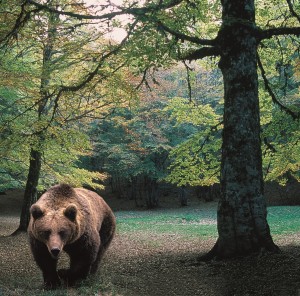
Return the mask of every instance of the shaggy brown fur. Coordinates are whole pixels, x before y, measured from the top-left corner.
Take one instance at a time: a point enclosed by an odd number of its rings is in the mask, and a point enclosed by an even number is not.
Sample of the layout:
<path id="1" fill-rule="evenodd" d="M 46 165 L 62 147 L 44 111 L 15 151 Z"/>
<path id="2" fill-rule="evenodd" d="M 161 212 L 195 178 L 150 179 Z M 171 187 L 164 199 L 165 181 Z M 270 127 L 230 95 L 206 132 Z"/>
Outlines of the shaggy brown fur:
<path id="1" fill-rule="evenodd" d="M 99 195 L 91 191 L 81 188 L 73 188 L 65 184 L 60 184 L 52 187 L 45 193 L 41 197 L 31 208 L 31 217 L 28 229 L 29 239 L 31 248 L 35 261 L 43 273 L 44 283 L 47 288 L 55 288 L 60 285 L 60 279 L 63 279 L 68 285 L 72 285 L 76 282 L 85 278 L 90 274 L 95 273 L 106 249 L 107 249 L 113 237 L 115 231 L 116 221 L 111 209 Z M 70 269 L 57 271 L 57 262 L 60 254 L 63 250 L 70 256 Z"/>

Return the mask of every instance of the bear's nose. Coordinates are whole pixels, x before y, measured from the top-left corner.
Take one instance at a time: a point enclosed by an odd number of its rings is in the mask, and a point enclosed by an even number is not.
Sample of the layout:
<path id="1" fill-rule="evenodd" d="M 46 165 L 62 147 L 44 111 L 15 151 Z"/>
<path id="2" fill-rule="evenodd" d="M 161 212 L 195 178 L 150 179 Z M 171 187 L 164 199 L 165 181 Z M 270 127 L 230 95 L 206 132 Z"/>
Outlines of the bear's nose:
<path id="1" fill-rule="evenodd" d="M 51 248 L 51 253 L 53 257 L 57 257 L 59 255 L 60 251 L 60 249 L 58 248 L 53 248 L 52 250 Z"/>

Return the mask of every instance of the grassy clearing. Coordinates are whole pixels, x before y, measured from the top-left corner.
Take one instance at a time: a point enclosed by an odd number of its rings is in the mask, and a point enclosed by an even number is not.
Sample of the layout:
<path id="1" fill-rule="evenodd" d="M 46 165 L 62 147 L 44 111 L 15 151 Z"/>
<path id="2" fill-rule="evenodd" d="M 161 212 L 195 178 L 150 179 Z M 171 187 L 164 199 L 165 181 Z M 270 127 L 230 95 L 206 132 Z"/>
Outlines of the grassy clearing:
<path id="1" fill-rule="evenodd" d="M 31 257 L 26 234 L 16 237 L 8 237 L 0 239 L 0 296 L 60 296 L 103 295 L 107 296 L 172 295 L 205 295 L 198 294 L 200 284 L 203 291 L 208 291 L 206 295 L 223 295 L 224 286 L 229 287 L 236 285 L 237 292 L 257 272 L 256 267 L 261 265 L 261 271 L 257 273 L 264 276 L 261 280 L 263 288 L 273 287 L 274 293 L 268 291 L 264 294 L 246 292 L 256 289 L 257 278 L 248 284 L 245 294 L 229 292 L 225 295 L 294 295 L 295 287 L 298 289 L 299 262 L 295 261 L 294 252 L 289 259 L 288 254 L 261 258 L 255 258 L 221 263 L 217 266 L 208 264 L 201 265 L 196 269 L 187 265 L 182 265 L 180 260 L 192 259 L 200 252 L 209 250 L 217 236 L 217 224 L 216 203 L 199 206 L 173 209 L 164 209 L 149 211 L 122 211 L 116 212 L 118 227 L 118 233 L 99 274 L 94 278 L 89 279 L 77 288 L 64 288 L 53 291 L 45 291 L 41 288 L 42 282 L 42 276 Z M 268 219 L 272 233 L 282 246 L 291 246 L 297 255 L 299 250 L 300 216 L 300 206 L 287 207 L 280 206 L 268 208 Z M 285 289 L 290 289 L 291 293 L 280 294 L 282 288 L 276 279 L 287 273 Z M 179 285 L 183 276 L 192 284 L 186 285 Z M 221 287 L 210 285 L 217 276 Z M 240 274 L 244 274 L 244 280 L 236 282 Z M 199 284 L 199 274 L 201 274 L 202 280 Z M 271 269 L 276 275 L 266 271 Z M 268 276 L 269 285 L 265 283 Z M 232 280 L 227 278 L 232 274 Z M 169 288 L 175 290 L 170 293 Z M 213 287 L 217 291 L 210 291 Z"/>
<path id="2" fill-rule="evenodd" d="M 214 237 L 217 231 L 216 222 L 216 213 L 213 209 L 209 210 L 191 209 L 185 208 L 187 209 L 177 209 L 167 210 L 131 212 L 123 211 L 116 213 L 118 225 L 118 231 L 121 233 L 131 234 L 139 232 L 147 233 L 166 234 L 173 234 L 181 236 L 184 238 L 195 237 Z"/>
<path id="3" fill-rule="evenodd" d="M 278 206 L 274 207 L 269 207 L 268 210 L 268 219 L 272 234 L 278 236 L 276 235 L 281 236 L 294 234 L 298 232 L 299 234 L 300 230 L 300 206 Z"/>
<path id="4" fill-rule="evenodd" d="M 205 238 L 217 237 L 217 219 L 216 208 L 204 209 L 194 209 L 186 208 L 184 209 L 161 210 L 155 211 L 121 211 L 116 213 L 118 224 L 118 231 L 121 233 L 132 234 L 141 232 L 144 233 L 149 233 L 149 237 L 152 233 L 163 234 L 175 234 L 181 236 L 185 239 L 198 237 Z M 268 220 L 273 235 L 280 236 L 292 234 L 296 233 L 300 231 L 300 206 L 277 206 L 277 207 L 268 207 Z"/>

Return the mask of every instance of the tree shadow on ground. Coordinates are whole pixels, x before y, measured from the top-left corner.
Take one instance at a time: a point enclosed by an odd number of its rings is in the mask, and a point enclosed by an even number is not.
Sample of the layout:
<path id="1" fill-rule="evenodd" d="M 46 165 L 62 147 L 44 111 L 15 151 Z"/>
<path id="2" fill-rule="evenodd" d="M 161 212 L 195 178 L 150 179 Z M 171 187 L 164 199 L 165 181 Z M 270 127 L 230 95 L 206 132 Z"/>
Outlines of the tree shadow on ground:
<path id="1" fill-rule="evenodd" d="M 133 296 L 181 295 L 230 296 L 236 295 L 240 296 L 253 295 L 261 296 L 265 295 L 284 296 L 298 296 L 300 289 L 300 246 L 287 245 L 281 246 L 282 253 L 273 255 L 267 254 L 257 256 L 220 261 L 205 262 L 195 265 L 197 256 L 204 254 L 202 245 L 194 246 L 192 251 L 186 250 L 171 251 L 167 249 L 161 249 L 157 246 L 146 250 L 143 245 L 139 247 L 135 241 L 131 245 L 129 239 L 123 236 L 117 236 L 111 248 L 104 259 L 101 270 L 95 280 L 107 282 L 116 295 Z M 42 279 L 41 274 L 31 256 L 26 233 L 13 237 L 0 237 L 0 290 L 8 292 L 2 295 L 41 295 Z M 74 290 L 71 295 L 82 295 Z M 121 243 L 125 240 L 129 240 L 125 243 Z"/>
<path id="2" fill-rule="evenodd" d="M 205 239 L 200 237 L 194 240 L 184 240 L 177 235 L 161 236 L 153 232 L 150 237 L 136 233 L 128 235 L 123 233 L 117 235 L 104 259 L 100 272 L 96 276 L 93 283 L 95 291 L 100 284 L 106 286 L 108 292 L 100 295 L 147 296 L 235 296 L 246 296 L 251 295 L 264 296 L 300 296 L 300 243 L 299 233 L 281 238 L 278 243 L 282 251 L 282 254 L 264 254 L 257 256 L 220 261 L 203 262 L 195 266 L 196 258 L 200 255 L 204 255 L 215 244 L 215 238 Z M 0 295 L 6 296 L 45 295 L 95 295 L 95 293 L 83 292 L 79 289 L 58 291 L 53 294 L 44 294 L 42 287 L 42 276 L 31 255 L 27 235 L 24 233 L 18 236 L 8 237 L 0 237 Z M 4 207 L 7 200 L 0 201 L 0 219 L 0 236 L 11 234 L 17 228 L 19 208 L 16 207 L 20 198 L 16 195 L 16 199 L 10 199 L 11 205 Z"/>
<path id="3" fill-rule="evenodd" d="M 235 295 L 239 296 L 254 295 L 261 296 L 265 295 L 284 296 L 300 296 L 300 246 L 286 245 L 288 246 L 280 246 L 283 253 L 277 254 L 265 254 L 243 258 L 238 258 L 229 260 L 205 262 L 195 265 L 196 258 L 200 255 L 203 255 L 203 248 L 199 247 L 199 253 L 197 250 L 174 253 L 166 252 L 159 252 L 137 256 L 132 256 L 120 260 L 116 254 L 114 260 L 118 263 L 110 265 L 111 279 L 112 283 L 122 291 L 121 295 L 143 295 L 147 296 L 160 295 L 192 295 L 221 296 L 231 296 Z"/>

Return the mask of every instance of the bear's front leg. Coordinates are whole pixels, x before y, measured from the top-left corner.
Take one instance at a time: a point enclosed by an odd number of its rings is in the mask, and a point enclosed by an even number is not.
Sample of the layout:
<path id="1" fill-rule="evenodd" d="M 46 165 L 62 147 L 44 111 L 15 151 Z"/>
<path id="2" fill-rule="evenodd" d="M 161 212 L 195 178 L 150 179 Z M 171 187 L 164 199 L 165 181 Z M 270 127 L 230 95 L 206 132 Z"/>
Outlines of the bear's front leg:
<path id="1" fill-rule="evenodd" d="M 43 274 L 44 281 L 44 285 L 46 289 L 54 289 L 58 287 L 61 283 L 57 273 L 57 260 L 53 259 L 50 254 L 47 248 L 44 244 L 33 238 L 30 238 L 30 243 L 32 252 L 35 260 L 37 264 L 41 270 Z"/>
<path id="2" fill-rule="evenodd" d="M 82 280 L 86 279 L 90 272 L 90 270 L 91 262 L 87 261 L 86 258 L 72 258 L 71 256 L 70 261 L 70 269 L 64 269 L 58 270 L 58 273 L 60 277 L 64 280 L 67 286 L 73 286 L 78 282 Z"/>
<path id="3" fill-rule="evenodd" d="M 100 239 L 96 237 L 96 239 L 92 240 L 84 234 L 81 238 L 74 243 L 69 245 L 66 245 L 64 249 L 68 254 L 70 258 L 70 269 L 66 270 L 59 270 L 59 276 L 66 281 L 68 285 L 72 286 L 77 282 L 86 279 L 89 274 L 90 274 L 91 268 L 96 259 L 99 248 L 100 243 Z"/>
<path id="4" fill-rule="evenodd" d="M 42 270 L 43 274 L 44 281 L 44 285 L 45 289 L 54 289 L 58 288 L 61 284 L 61 282 L 56 271 L 55 272 L 51 272 Z"/>

